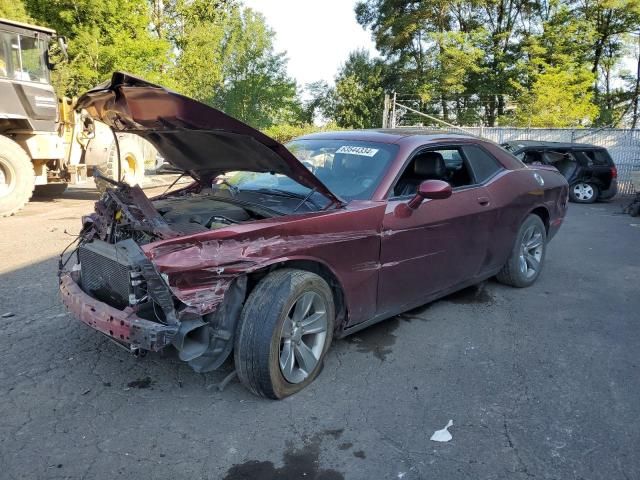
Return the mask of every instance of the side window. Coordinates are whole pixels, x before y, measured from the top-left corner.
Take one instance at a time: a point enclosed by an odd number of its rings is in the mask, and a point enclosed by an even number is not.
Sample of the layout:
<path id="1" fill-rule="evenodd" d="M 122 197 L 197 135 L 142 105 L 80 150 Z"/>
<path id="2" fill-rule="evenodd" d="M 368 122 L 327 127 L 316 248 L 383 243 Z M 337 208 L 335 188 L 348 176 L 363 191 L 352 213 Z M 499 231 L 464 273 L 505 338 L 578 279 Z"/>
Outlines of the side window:
<path id="1" fill-rule="evenodd" d="M 15 34 L 10 34 L 9 37 L 10 56 L 11 68 L 10 76 L 15 79 L 22 80 L 22 61 L 20 53 L 20 37 Z"/>
<path id="2" fill-rule="evenodd" d="M 608 166 L 609 162 L 606 153 L 600 150 L 588 150 L 583 152 L 589 159 L 588 166 Z"/>
<path id="3" fill-rule="evenodd" d="M 532 164 L 534 165 L 543 164 L 542 156 L 540 152 L 538 151 L 528 151 L 524 153 L 523 152 L 523 157 L 521 160 L 526 164 Z"/>
<path id="4" fill-rule="evenodd" d="M 492 156 L 479 147 L 474 145 L 463 146 L 463 151 L 467 158 L 473 171 L 477 183 L 483 183 L 493 176 L 502 169 L 501 164 Z"/>
<path id="5" fill-rule="evenodd" d="M 450 147 L 421 151 L 415 154 L 398 180 L 393 190 L 393 196 L 398 197 L 415 195 L 419 186 L 423 181 L 433 179 L 446 181 L 451 184 L 453 188 L 473 184 L 471 173 L 458 147 Z"/>
<path id="6" fill-rule="evenodd" d="M 578 167 L 578 162 L 575 156 L 570 151 L 549 151 L 544 153 L 548 164 L 553 166 L 562 174 L 567 178 L 571 177 Z"/>
<path id="7" fill-rule="evenodd" d="M 7 46 L 5 40 L 5 34 L 2 32 L 0 32 L 0 77 L 8 77 L 9 61 L 9 55 L 7 51 Z"/>
<path id="8" fill-rule="evenodd" d="M 20 40 L 22 63 L 23 72 L 22 79 L 44 83 L 48 81 L 47 76 L 47 72 L 44 60 L 45 60 L 44 42 L 36 38 L 21 35 Z"/>

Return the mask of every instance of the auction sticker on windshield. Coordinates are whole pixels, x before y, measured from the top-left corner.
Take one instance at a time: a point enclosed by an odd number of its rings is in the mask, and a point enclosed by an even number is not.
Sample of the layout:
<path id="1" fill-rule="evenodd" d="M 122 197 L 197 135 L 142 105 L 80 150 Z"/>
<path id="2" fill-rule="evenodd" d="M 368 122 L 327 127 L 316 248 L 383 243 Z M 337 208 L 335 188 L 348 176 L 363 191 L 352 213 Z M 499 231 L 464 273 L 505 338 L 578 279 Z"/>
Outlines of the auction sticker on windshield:
<path id="1" fill-rule="evenodd" d="M 337 153 L 355 155 L 359 155 L 363 156 L 372 157 L 380 150 L 378 149 L 361 146 L 354 146 L 344 145 L 339 148 L 336 152 Z"/>

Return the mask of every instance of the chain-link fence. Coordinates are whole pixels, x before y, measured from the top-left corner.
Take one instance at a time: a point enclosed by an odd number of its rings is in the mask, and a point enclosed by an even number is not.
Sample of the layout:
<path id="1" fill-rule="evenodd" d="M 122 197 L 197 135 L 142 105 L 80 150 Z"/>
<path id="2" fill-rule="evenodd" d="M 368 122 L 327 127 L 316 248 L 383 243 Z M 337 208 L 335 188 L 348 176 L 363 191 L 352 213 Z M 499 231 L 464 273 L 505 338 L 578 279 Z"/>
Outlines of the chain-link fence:
<path id="1" fill-rule="evenodd" d="M 622 129 L 549 129 L 527 128 L 493 127 L 475 127 L 471 128 L 465 127 L 465 131 L 501 144 L 508 141 L 519 140 L 530 140 L 564 142 L 586 143 L 604 147 L 608 150 L 616 165 L 618 173 L 618 180 L 619 194 L 633 194 L 634 190 L 631 181 L 631 172 L 640 170 L 640 130 Z M 456 129 L 447 129 L 452 131 Z"/>
<path id="2" fill-rule="evenodd" d="M 383 123 L 392 128 L 400 127 L 429 125 L 430 129 L 434 125 L 438 125 L 443 131 L 457 132 L 464 131 L 468 133 L 489 139 L 500 144 L 508 141 L 521 140 L 529 140 L 580 143 L 586 143 L 604 147 L 609 151 L 617 167 L 619 194 L 634 194 L 634 188 L 631 181 L 632 173 L 640 171 L 640 129 L 573 129 L 494 127 L 455 127 L 436 117 L 423 113 L 408 105 L 401 103 L 399 99 L 388 97 L 385 103 L 385 115 Z"/>

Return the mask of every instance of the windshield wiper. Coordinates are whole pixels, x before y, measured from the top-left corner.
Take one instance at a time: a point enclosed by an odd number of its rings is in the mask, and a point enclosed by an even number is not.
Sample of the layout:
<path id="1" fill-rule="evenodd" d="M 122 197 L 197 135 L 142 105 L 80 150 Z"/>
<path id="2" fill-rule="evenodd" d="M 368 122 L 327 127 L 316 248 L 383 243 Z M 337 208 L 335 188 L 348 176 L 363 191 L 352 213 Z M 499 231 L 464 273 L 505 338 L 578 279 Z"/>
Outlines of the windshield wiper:
<path id="1" fill-rule="evenodd" d="M 310 200 L 310 197 L 316 192 L 317 188 L 314 187 L 302 200 L 294 209 L 293 212 L 294 213 L 304 204 L 308 201 L 314 205 L 315 207 L 315 203 Z"/>
<path id="2" fill-rule="evenodd" d="M 312 194 L 316 192 L 315 188 L 310 191 L 307 195 L 300 194 L 293 192 L 288 191 L 274 188 L 258 188 L 260 189 L 250 190 L 261 193 L 266 193 L 280 196 L 290 198 L 302 199 L 301 205 L 308 202 L 318 209 L 322 207 L 310 198 Z M 300 205 L 298 205 L 294 211 L 298 209 Z"/>

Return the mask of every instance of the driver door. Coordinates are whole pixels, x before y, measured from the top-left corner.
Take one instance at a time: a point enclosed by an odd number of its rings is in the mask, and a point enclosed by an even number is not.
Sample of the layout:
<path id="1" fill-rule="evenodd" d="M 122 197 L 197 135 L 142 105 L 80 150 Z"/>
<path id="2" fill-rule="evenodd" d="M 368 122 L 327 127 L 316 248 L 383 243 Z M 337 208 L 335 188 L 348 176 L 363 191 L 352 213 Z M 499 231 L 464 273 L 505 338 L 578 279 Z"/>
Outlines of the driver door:
<path id="1" fill-rule="evenodd" d="M 437 151 L 444 157 L 447 169 L 446 179 L 452 183 L 453 191 L 451 198 L 440 200 L 424 200 L 416 210 L 407 211 L 406 204 L 414 195 L 392 196 L 387 204 L 382 226 L 381 265 L 378 289 L 378 313 L 391 315 L 423 303 L 432 295 L 461 283 L 478 275 L 487 254 L 490 222 L 486 216 L 491 215 L 491 199 L 488 191 L 484 186 L 475 184 L 471 170 L 459 147 L 438 147 Z M 411 160 L 399 182 L 413 169 Z"/>

